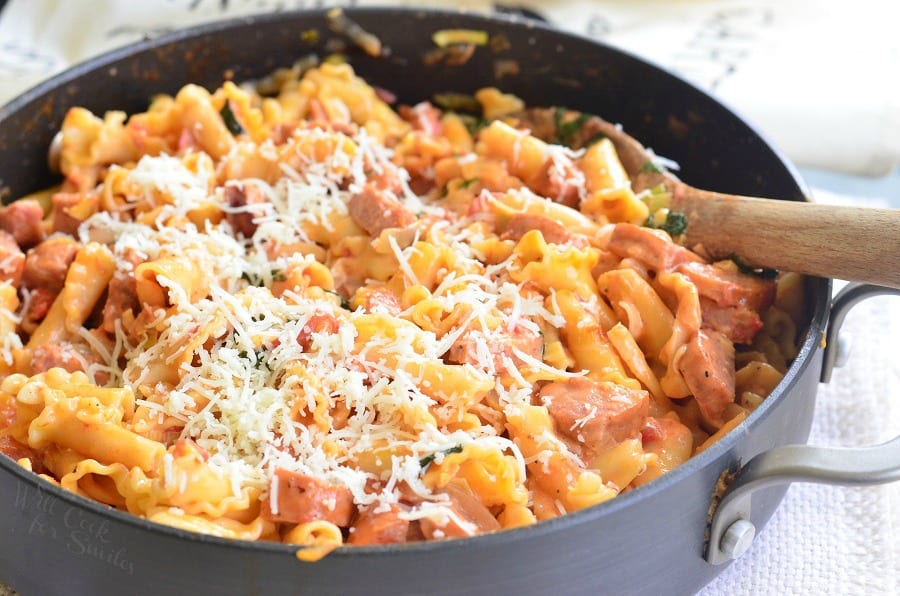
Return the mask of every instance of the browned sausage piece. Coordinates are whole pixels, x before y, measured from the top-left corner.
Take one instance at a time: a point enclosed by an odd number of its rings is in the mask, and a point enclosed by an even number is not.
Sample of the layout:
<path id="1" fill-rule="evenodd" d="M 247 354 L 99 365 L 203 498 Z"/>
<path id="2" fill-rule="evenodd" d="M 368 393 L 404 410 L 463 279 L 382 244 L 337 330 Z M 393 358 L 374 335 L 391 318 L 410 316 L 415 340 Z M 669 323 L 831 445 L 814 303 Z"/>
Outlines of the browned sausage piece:
<path id="1" fill-rule="evenodd" d="M 45 343 L 35 348 L 33 352 L 30 365 L 32 374 L 38 374 L 59 366 L 70 372 L 86 371 L 86 365 L 103 363 L 100 358 L 85 342 L 75 343 L 63 341 L 58 343 Z M 105 384 L 108 379 L 108 374 L 104 372 L 98 372 L 95 377 L 98 384 Z"/>
<path id="2" fill-rule="evenodd" d="M 557 221 L 543 215 L 523 213 L 517 213 L 512 216 L 501 238 L 518 241 L 530 230 L 539 230 L 547 243 L 562 244 L 572 241 L 572 235 L 565 226 Z"/>
<path id="3" fill-rule="evenodd" d="M 38 452 L 27 445 L 20 443 L 8 434 L 4 434 L 0 436 L 0 453 L 8 457 L 14 461 L 18 461 L 22 459 L 28 459 L 31 463 L 31 469 L 34 473 L 41 474 L 45 474 L 49 472 L 43 463 L 43 457 Z"/>
<path id="4" fill-rule="evenodd" d="M 45 288 L 57 293 L 62 289 L 69 266 L 74 259 L 78 250 L 77 244 L 69 238 L 57 235 L 42 242 L 27 252 L 24 266 L 22 282 L 24 286 L 30 289 L 39 288 Z"/>
<path id="5" fill-rule="evenodd" d="M 570 159 L 560 156 L 547 158 L 541 169 L 533 179 L 528 182 L 534 192 L 555 202 L 573 208 L 577 208 L 580 202 L 580 195 L 579 190 L 582 184 L 576 176 L 577 169 Z"/>
<path id="6" fill-rule="evenodd" d="M 43 209 L 38 201 L 31 199 L 26 199 L 13 202 L 7 206 L 0 209 L 0 229 L 12 234 L 19 246 L 26 249 L 38 244 L 44 237 L 42 222 L 44 215 Z"/>
<path id="7" fill-rule="evenodd" d="M 649 410 L 649 396 L 646 391 L 631 389 L 606 381 L 597 381 L 577 376 L 564 382 L 549 383 L 540 390 L 539 397 L 556 423 L 558 433 L 594 449 L 608 448 L 626 439 L 637 437 L 644 426 Z"/>
<path id="8" fill-rule="evenodd" d="M 5 281 L 15 286 L 19 285 L 23 274 L 25 259 L 25 255 L 21 250 L 14 237 L 6 231 L 0 230 L 0 281 Z"/>
<path id="9" fill-rule="evenodd" d="M 53 207 L 51 225 L 52 232 L 60 232 L 74 236 L 82 222 L 96 212 L 99 202 L 97 195 L 89 195 L 82 193 L 55 193 L 52 197 Z"/>
<path id="10" fill-rule="evenodd" d="M 477 367 L 481 367 L 485 364 L 482 360 L 484 355 L 492 356 L 495 371 L 505 371 L 510 364 L 516 367 L 521 367 L 524 363 L 517 351 L 538 360 L 542 360 L 543 344 L 543 339 L 539 332 L 523 325 L 518 325 L 511 330 L 503 329 L 497 329 L 488 334 L 478 329 L 471 329 L 460 336 L 448 350 L 446 357 L 449 362 L 457 364 L 471 364 Z"/>
<path id="11" fill-rule="evenodd" d="M 368 183 L 361 192 L 353 195 L 348 204 L 349 214 L 357 225 L 373 237 L 377 237 L 384 229 L 405 227 L 415 222 L 416 218 L 400 201 L 384 191 L 379 190 Z"/>
<path id="12" fill-rule="evenodd" d="M 349 536 L 348 543 L 355 545 L 393 544 L 406 542 L 410 524 L 409 520 L 399 517 L 402 510 L 398 505 L 391 505 L 387 511 L 377 511 L 371 507 L 361 511 L 354 523 Z"/>
<path id="13" fill-rule="evenodd" d="M 333 334 L 338 332 L 339 328 L 339 324 L 335 317 L 328 313 L 313 313 L 308 319 L 299 332 L 297 337 L 297 341 L 304 351 L 308 351 L 312 345 L 313 339 L 313 334 Z"/>
<path id="14" fill-rule="evenodd" d="M 247 238 L 252 237 L 258 227 L 254 219 L 262 216 L 265 212 L 260 209 L 253 209 L 252 205 L 260 205 L 268 202 L 264 193 L 256 184 L 246 182 L 229 182 L 224 188 L 224 199 L 230 208 L 243 208 L 251 205 L 251 208 L 235 212 L 226 212 L 226 218 L 234 230 Z"/>
<path id="15" fill-rule="evenodd" d="M 386 287 L 372 286 L 365 286 L 356 291 L 351 304 L 355 306 L 361 306 L 366 312 L 373 313 L 381 313 L 393 316 L 399 315 L 402 310 L 400 299 L 395 293 Z"/>
<path id="16" fill-rule="evenodd" d="M 776 289 L 775 281 L 762 278 L 719 266 L 696 262 L 690 262 L 679 265 L 677 270 L 687 276 L 696 286 L 700 295 L 714 301 L 720 306 L 743 306 L 754 311 L 760 311 L 770 306 L 774 298 Z"/>
<path id="17" fill-rule="evenodd" d="M 39 287 L 32 290 L 31 296 L 23 323 L 25 327 L 35 324 L 43 320 L 49 311 L 58 294 L 58 291 Z"/>
<path id="18" fill-rule="evenodd" d="M 440 120 L 440 114 L 437 108 L 427 101 L 411 106 L 404 105 L 399 107 L 398 112 L 401 117 L 412 125 L 415 130 L 419 130 L 430 136 L 440 136 L 442 133 L 442 126 Z"/>
<path id="19" fill-rule="evenodd" d="M 743 344 L 751 344 L 756 333 L 762 328 L 763 323 L 758 313 L 743 306 L 723 307 L 709 299 L 701 297 L 700 301 L 702 316 L 703 326 L 721 333 L 734 343 Z"/>
<path id="20" fill-rule="evenodd" d="M 702 262 L 701 258 L 687 249 L 664 239 L 648 228 L 626 223 L 620 223 L 615 226 L 608 243 L 607 249 L 623 258 L 630 257 L 635 259 L 658 271 L 668 271 L 685 262 Z"/>
<path id="21" fill-rule="evenodd" d="M 269 487 L 274 496 L 262 499 L 262 516 L 269 521 L 293 523 L 302 523 L 319 520 L 327 521 L 341 527 L 348 527 L 355 513 L 352 493 L 345 487 L 326 483 L 313 477 L 278 468 Z M 276 504 L 275 510 L 271 507 L 273 498 Z"/>
<path id="22" fill-rule="evenodd" d="M 449 483 L 441 491 L 449 497 L 449 502 L 446 506 L 452 514 L 441 520 L 426 518 L 421 519 L 421 529 L 426 538 L 430 540 L 450 538 L 459 538 L 501 530 L 500 524 L 487 508 L 473 495 L 465 488 Z"/>
<path id="23" fill-rule="evenodd" d="M 688 343 L 685 351 L 679 362 L 679 368 L 705 419 L 717 428 L 725 422 L 722 418 L 725 409 L 735 399 L 735 356 L 733 344 L 719 332 L 702 329 Z"/>
<path id="24" fill-rule="evenodd" d="M 115 322 L 121 319 L 123 313 L 129 310 L 136 314 L 140 309 L 140 303 L 138 299 L 136 288 L 136 281 L 132 272 L 116 271 L 112 278 L 108 287 L 108 296 L 103 308 L 101 329 L 109 333 L 115 333 Z"/>

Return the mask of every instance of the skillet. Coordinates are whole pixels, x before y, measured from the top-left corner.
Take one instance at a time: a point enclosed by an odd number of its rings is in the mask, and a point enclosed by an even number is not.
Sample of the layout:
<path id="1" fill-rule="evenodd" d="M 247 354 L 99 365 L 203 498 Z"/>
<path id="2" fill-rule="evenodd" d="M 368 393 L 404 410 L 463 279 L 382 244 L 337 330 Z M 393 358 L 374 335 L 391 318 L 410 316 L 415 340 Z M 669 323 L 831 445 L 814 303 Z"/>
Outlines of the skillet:
<path id="1" fill-rule="evenodd" d="M 831 281 L 809 277 L 805 284 L 807 315 L 801 322 L 801 352 L 780 385 L 752 415 L 721 441 L 669 474 L 603 504 L 527 528 L 453 541 L 339 549 L 315 564 L 296 560 L 296 547 L 220 539 L 157 525 L 67 493 L 0 458 L 0 505 L 7 513 L 0 518 L 0 577 L 25 594 L 292 593 L 329 594 L 690 593 L 709 583 L 771 517 L 792 477 L 863 483 L 896 479 L 897 440 L 851 470 L 829 471 L 829 459 L 816 468 L 812 451 L 789 452 L 797 466 L 786 471 L 778 446 L 803 443 L 808 436 L 818 380 L 831 369 L 822 346 L 830 316 L 834 334 L 851 304 L 880 290 L 863 286 L 830 310 Z M 347 9 L 347 15 L 380 38 L 391 54 L 374 58 L 351 46 L 347 51 L 354 70 L 370 82 L 393 91 L 401 103 L 414 103 L 445 91 L 469 92 L 491 84 L 524 98 L 531 105 L 560 105 L 604 116 L 681 166 L 680 177 L 694 186 L 738 194 L 806 200 L 806 192 L 793 167 L 748 124 L 728 108 L 684 81 L 623 51 L 510 16 L 490 18 L 462 13 L 397 9 Z M 55 183 L 45 154 L 69 106 L 81 105 L 98 114 L 109 109 L 143 111 L 155 93 L 173 93 L 188 82 L 215 88 L 227 77 L 240 81 L 259 78 L 310 53 L 326 54 L 334 38 L 321 11 L 251 17 L 202 26 L 117 50 L 78 66 L 24 94 L 0 110 L 0 184 L 6 201 Z M 510 47 L 499 52 L 480 47 L 465 65 L 424 65 L 421 55 L 433 48 L 432 31 L 453 28 L 475 29 L 505 36 Z M 521 74 L 495 78 L 496 59 L 516 60 Z M 735 488 L 727 495 L 711 532 L 710 517 L 726 483 Z M 315 42 L 300 33 L 312 29 L 320 33 Z"/>

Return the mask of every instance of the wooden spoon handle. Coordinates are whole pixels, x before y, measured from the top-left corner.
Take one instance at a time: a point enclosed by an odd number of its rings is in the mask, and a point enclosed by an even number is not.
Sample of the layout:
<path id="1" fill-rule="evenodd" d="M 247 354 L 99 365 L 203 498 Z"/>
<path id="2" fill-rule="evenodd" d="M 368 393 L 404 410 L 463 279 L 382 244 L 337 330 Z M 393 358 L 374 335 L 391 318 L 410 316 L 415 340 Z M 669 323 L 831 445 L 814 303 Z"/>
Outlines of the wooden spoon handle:
<path id="1" fill-rule="evenodd" d="M 670 208 L 687 216 L 686 246 L 701 244 L 712 257 L 721 257 L 736 254 L 749 265 L 900 288 L 900 210 L 846 207 L 736 196 L 710 192 L 679 184 L 674 190 Z"/>

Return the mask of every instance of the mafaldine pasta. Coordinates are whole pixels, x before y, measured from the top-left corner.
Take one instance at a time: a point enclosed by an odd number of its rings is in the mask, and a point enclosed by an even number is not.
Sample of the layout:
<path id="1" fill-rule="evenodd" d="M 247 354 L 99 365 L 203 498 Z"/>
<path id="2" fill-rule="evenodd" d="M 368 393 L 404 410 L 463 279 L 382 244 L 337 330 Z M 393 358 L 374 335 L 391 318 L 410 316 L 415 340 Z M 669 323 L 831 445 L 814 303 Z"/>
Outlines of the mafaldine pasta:
<path id="1" fill-rule="evenodd" d="M 55 151 L 63 180 L 56 188 L 14 201 L 0 211 L 0 450 L 46 480 L 74 493 L 158 523 L 222 537 L 296 544 L 301 557 L 314 560 L 338 546 L 452 539 L 525 526 L 603 502 L 652 481 L 684 462 L 742 421 L 777 385 L 795 354 L 802 281 L 797 275 L 762 276 L 677 243 L 685 218 L 668 210 L 662 189 L 635 192 L 610 140 L 591 135 L 591 118 L 561 109 L 527 109 L 520 100 L 490 87 L 474 95 L 483 112 L 477 117 L 441 110 L 428 103 L 395 107 L 389 93 L 363 82 L 347 64 L 326 63 L 312 69 L 285 71 L 267 81 L 269 90 L 226 82 L 212 93 L 194 84 L 154 99 L 145 113 L 95 115 L 79 107 L 67 112 Z"/>

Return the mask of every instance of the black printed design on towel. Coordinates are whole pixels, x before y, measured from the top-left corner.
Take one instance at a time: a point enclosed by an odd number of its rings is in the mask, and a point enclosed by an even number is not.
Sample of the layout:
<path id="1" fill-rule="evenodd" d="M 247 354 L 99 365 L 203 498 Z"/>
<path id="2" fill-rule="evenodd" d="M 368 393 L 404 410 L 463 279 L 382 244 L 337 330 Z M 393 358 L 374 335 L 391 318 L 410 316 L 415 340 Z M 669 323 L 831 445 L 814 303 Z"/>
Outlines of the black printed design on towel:
<path id="1" fill-rule="evenodd" d="M 43 52 L 39 49 L 31 45 L 27 45 L 17 41 L 0 43 L 0 76 L 18 76 L 47 74 L 56 69 L 58 62 L 55 56 Z"/>
<path id="2" fill-rule="evenodd" d="M 763 32 L 772 26 L 774 19 L 772 10 L 764 7 L 752 6 L 745 6 L 718 10 L 704 22 L 685 47 L 674 53 L 670 65 L 674 69 L 703 87 L 714 90 L 726 80 L 737 72 L 741 64 L 745 62 L 760 42 Z"/>
<path id="3" fill-rule="evenodd" d="M 544 15 L 532 8 L 502 3 L 494 3 L 493 6 L 495 12 L 501 14 L 516 15 L 544 22 L 550 22 Z"/>

